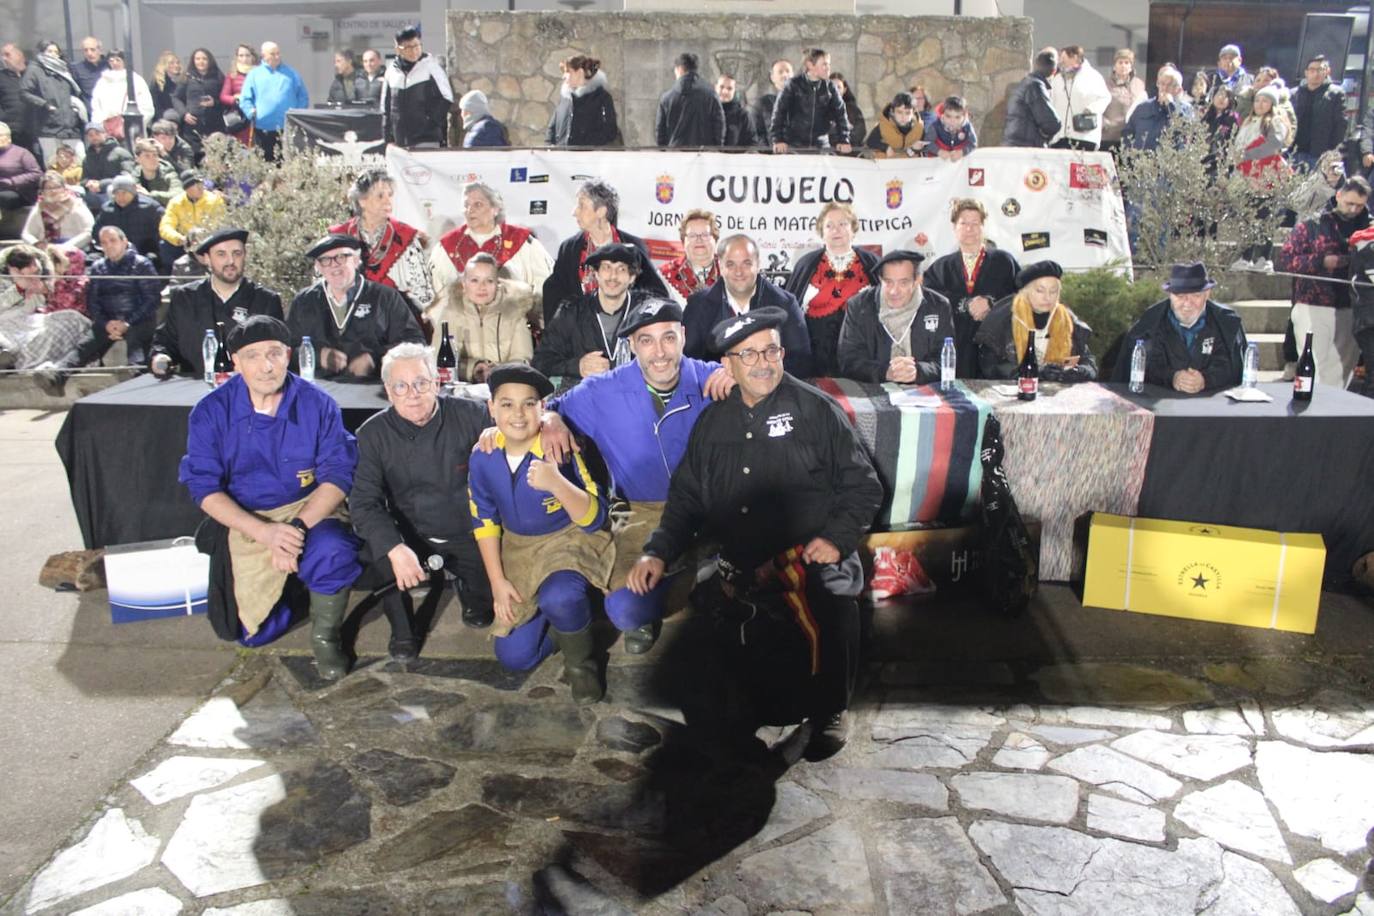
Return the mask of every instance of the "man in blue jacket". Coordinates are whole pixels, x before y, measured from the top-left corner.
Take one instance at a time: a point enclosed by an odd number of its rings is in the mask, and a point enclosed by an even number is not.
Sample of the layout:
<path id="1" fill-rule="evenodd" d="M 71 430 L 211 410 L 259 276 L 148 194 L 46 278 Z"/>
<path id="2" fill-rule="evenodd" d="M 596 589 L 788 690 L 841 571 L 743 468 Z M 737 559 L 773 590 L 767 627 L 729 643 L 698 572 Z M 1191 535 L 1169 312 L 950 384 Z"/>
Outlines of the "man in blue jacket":
<path id="1" fill-rule="evenodd" d="M 665 299 L 650 299 L 634 307 L 620 331 L 635 353 L 635 361 L 588 379 L 547 405 L 577 433 L 594 443 L 611 476 L 612 488 L 618 503 L 611 510 L 618 557 L 605 603 L 606 614 L 623 633 L 627 653 L 646 653 L 658 638 L 668 584 L 664 581 L 642 596 L 625 587 L 625 579 L 649 534 L 657 527 L 668 492 L 671 475 L 681 461 L 693 425 L 712 400 L 725 398 L 735 382 L 718 363 L 683 357 L 682 311 L 677 304 Z M 545 419 L 545 442 L 553 449 L 560 420 L 550 416 Z"/>
<path id="2" fill-rule="evenodd" d="M 697 291 L 688 298 L 683 318 L 686 329 L 685 354 L 700 359 L 711 355 L 711 331 L 720 321 L 763 307 L 771 306 L 783 309 L 789 315 L 780 332 L 782 344 L 785 349 L 784 370 L 798 378 L 809 378 L 812 373 L 812 349 L 810 336 L 799 304 L 792 294 L 759 275 L 759 250 L 755 241 L 745 234 L 733 234 L 722 239 L 716 247 L 721 279 L 707 289 Z"/>
<path id="3" fill-rule="evenodd" d="M 279 45 L 269 41 L 261 45 L 261 63 L 249 72 L 242 87 L 239 106 L 245 117 L 254 122 L 254 142 L 269 160 L 275 161 L 279 156 L 279 145 L 288 109 L 309 107 L 309 96 L 301 77 L 292 68 L 282 63 Z"/>
<path id="4" fill-rule="evenodd" d="M 117 226 L 109 225 L 99 229 L 97 242 L 105 257 L 96 261 L 89 271 L 91 280 L 87 302 L 87 311 L 92 323 L 93 337 L 80 347 L 78 365 L 83 365 L 103 356 L 117 340 L 126 340 L 129 365 L 144 365 L 155 329 L 161 284 L 153 264 L 134 249 L 124 231 Z"/>

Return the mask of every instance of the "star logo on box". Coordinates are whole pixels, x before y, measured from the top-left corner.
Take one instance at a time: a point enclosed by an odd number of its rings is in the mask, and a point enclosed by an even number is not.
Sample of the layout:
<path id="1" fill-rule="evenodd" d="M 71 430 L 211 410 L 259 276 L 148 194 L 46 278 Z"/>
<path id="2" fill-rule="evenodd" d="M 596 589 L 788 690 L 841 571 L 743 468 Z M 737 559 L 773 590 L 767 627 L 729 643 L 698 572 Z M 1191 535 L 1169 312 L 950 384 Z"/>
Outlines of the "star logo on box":
<path id="1" fill-rule="evenodd" d="M 969 168 L 967 173 L 968 185 L 972 187 L 982 187 L 985 183 L 985 170 L 982 168 Z"/>
<path id="2" fill-rule="evenodd" d="M 1099 190 L 1106 189 L 1109 185 L 1109 178 L 1106 168 L 1097 164 L 1076 162 L 1069 165 L 1069 187 L 1073 189 L 1086 189 Z"/>
<path id="3" fill-rule="evenodd" d="M 1197 562 L 1189 564 L 1183 568 L 1177 576 L 1176 583 L 1190 597 L 1205 598 L 1220 591 L 1222 584 L 1222 578 L 1218 569 L 1210 563 Z"/>
<path id="4" fill-rule="evenodd" d="M 903 201 L 903 182 L 897 178 L 887 183 L 885 200 L 887 208 L 894 210 L 899 208 Z"/>
<path id="5" fill-rule="evenodd" d="M 662 174 L 657 176 L 655 190 L 655 197 L 658 202 L 663 205 L 668 205 L 674 200 L 674 181 L 672 176 L 668 174 Z"/>

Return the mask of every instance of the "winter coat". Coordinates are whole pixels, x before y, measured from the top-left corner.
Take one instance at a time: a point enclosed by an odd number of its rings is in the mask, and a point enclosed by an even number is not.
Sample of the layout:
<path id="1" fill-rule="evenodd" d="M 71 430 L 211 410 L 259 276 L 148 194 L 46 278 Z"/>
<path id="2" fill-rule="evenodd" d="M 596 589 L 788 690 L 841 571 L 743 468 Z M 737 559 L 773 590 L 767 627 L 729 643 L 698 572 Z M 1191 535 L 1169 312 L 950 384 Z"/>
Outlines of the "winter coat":
<path id="1" fill-rule="evenodd" d="M 27 149 L 12 142 L 8 147 L 0 150 L 0 191 L 10 191 L 18 194 L 23 204 L 31 205 L 36 202 L 43 171 L 33 154 Z"/>
<path id="2" fill-rule="evenodd" d="M 758 140 L 754 130 L 754 124 L 749 111 L 747 111 L 737 98 L 721 105 L 725 121 L 724 148 L 752 148 L 758 146 Z"/>
<path id="3" fill-rule="evenodd" d="M 154 119 L 161 119 L 176 120 L 176 98 L 181 90 L 182 83 L 164 74 L 164 83 L 162 87 L 158 86 L 155 79 L 149 86 L 154 108 Z"/>
<path id="4" fill-rule="evenodd" d="M 660 147 L 720 147 L 725 142 L 725 121 L 723 108 L 713 89 L 695 72 L 688 72 L 679 78 L 674 86 L 663 94 L 659 103 L 655 129 L 655 142 Z"/>
<path id="5" fill-rule="evenodd" d="M 1351 221 L 1343 221 L 1329 208 L 1317 218 L 1296 225 L 1281 249 L 1275 265 L 1279 270 L 1305 276 L 1294 278 L 1292 298 L 1295 303 L 1342 308 L 1350 306 L 1350 286 L 1345 282 L 1326 282 L 1323 278 L 1332 278 L 1343 281 L 1349 278 L 1349 266 L 1328 269 L 1323 263 L 1326 255 L 1350 255 L 1349 238 L 1353 233 L 1370 225 L 1370 217 L 1367 211 Z M 1318 279 L 1304 279 L 1307 275 Z"/>
<path id="6" fill-rule="evenodd" d="M 1108 73 L 1106 79 L 1108 88 L 1113 100 L 1104 111 L 1102 117 L 1103 124 L 1102 143 L 1116 143 L 1120 141 L 1128 118 L 1135 106 L 1146 99 L 1147 95 L 1143 81 L 1138 77 L 1130 77 L 1125 83 L 1117 82 L 1114 73 Z"/>
<path id="7" fill-rule="evenodd" d="M 331 84 L 328 94 L 328 101 L 333 104 L 341 105 L 367 99 L 367 82 L 360 72 L 355 71 L 345 76 L 336 73 Z"/>
<path id="8" fill-rule="evenodd" d="M 1022 79 L 1013 90 L 1008 102 L 1003 141 L 1004 146 L 1035 147 L 1045 147 L 1052 138 L 1059 134 L 1063 125 L 1051 101 L 1049 81 L 1033 71 Z"/>
<path id="9" fill-rule="evenodd" d="M 811 377 L 813 370 L 810 336 L 797 298 L 760 275 L 748 309 L 768 307 L 782 308 L 788 315 L 788 320 L 780 329 L 781 344 L 786 350 L 783 364 L 785 371 L 799 378 Z M 704 360 L 719 358 L 712 345 L 712 330 L 720 322 L 736 314 L 728 296 L 724 280 L 720 279 L 710 287 L 692 294 L 688 299 L 684 312 L 685 341 L 683 351 L 688 356 Z"/>
<path id="10" fill-rule="evenodd" d="M 23 88 L 24 75 L 18 74 L 6 67 L 0 65 L 0 118 L 10 127 L 15 144 L 26 148 L 32 147 L 37 136 L 34 132 L 35 119 L 33 109 L 25 99 Z"/>
<path id="11" fill-rule="evenodd" d="M 133 175 L 139 168 L 131 152 L 112 138 L 107 137 L 103 144 L 86 147 L 86 155 L 82 165 L 82 181 L 95 180 L 100 182 L 102 192 L 107 192 L 110 180 L 122 174 Z"/>
<path id="12" fill-rule="evenodd" d="M 448 116 L 454 100 L 450 81 L 435 56 L 426 53 L 408 68 L 399 57 L 388 63 L 379 102 L 383 119 L 383 136 L 386 141 L 404 147 L 426 145 L 448 147 Z"/>
<path id="13" fill-rule="evenodd" d="M 80 100 L 80 88 L 63 61 L 39 55 L 27 68 L 21 81 L 21 87 L 26 101 L 34 112 L 36 136 L 60 139 L 80 139 L 83 131 L 81 113 L 73 106 L 73 100 Z"/>
<path id="14" fill-rule="evenodd" d="M 90 109 L 90 120 L 97 122 L 103 122 L 110 118 L 123 116 L 128 98 L 128 70 L 105 70 L 93 88 Z M 143 118 L 145 127 L 155 116 L 154 104 L 148 85 L 141 75 L 134 73 L 136 107 Z"/>
<path id="15" fill-rule="evenodd" d="M 506 129 L 502 123 L 487 115 L 467 128 L 462 141 L 463 148 L 487 147 L 503 147 L 510 146 L 509 138 Z"/>
<path id="16" fill-rule="evenodd" d="M 1149 307 L 1124 336 L 1115 363 L 1112 382 L 1128 383 L 1135 341 L 1144 340 L 1146 344 L 1146 384 L 1171 388 L 1174 373 L 1189 368 L 1198 370 L 1204 377 L 1204 391 L 1218 391 L 1240 384 L 1247 341 L 1239 315 L 1228 307 L 1207 299 L 1200 329 L 1192 347 L 1187 347 L 1169 318 L 1171 303 L 1166 299 Z"/>
<path id="17" fill-rule="evenodd" d="M 846 306 L 838 346 L 839 376 L 857 381 L 877 383 L 885 381 L 891 360 L 893 341 L 880 319 L 880 287 L 869 287 L 850 299 Z M 938 380 L 940 376 L 940 353 L 945 337 L 954 337 L 954 326 L 948 299 L 933 290 L 917 289 L 922 300 L 909 325 L 911 355 L 917 363 L 917 383 L 926 383 Z"/>
<path id="18" fill-rule="evenodd" d="M 789 146 L 801 149 L 825 147 L 834 139 L 839 143 L 849 143 L 851 134 L 848 118 L 842 98 L 833 83 L 824 79 L 810 79 L 804 74 L 799 74 L 788 81 L 779 94 L 773 111 L 769 134 L 771 144 L 785 143 Z"/>
<path id="19" fill-rule="evenodd" d="M 1137 105 L 1127 120 L 1127 124 L 1122 136 L 1122 145 L 1137 149 L 1153 150 L 1157 147 L 1161 136 L 1171 119 L 1176 116 L 1191 118 L 1194 114 L 1191 104 L 1184 95 L 1180 95 L 1174 101 L 1164 104 L 1159 103 L 1157 98 L 1150 99 Z"/>
<path id="20" fill-rule="evenodd" d="M 606 147 L 620 144 L 620 135 L 614 103 L 611 95 L 606 88 L 608 81 L 604 70 L 600 70 L 583 85 L 574 90 L 564 84 L 560 92 L 560 98 L 546 135 L 548 145 L 583 147 Z"/>
<path id="21" fill-rule="evenodd" d="M 223 132 L 225 106 L 219 96 L 224 82 L 223 74 L 217 68 L 202 76 L 193 69 L 187 71 L 186 78 L 178 87 L 174 103 L 177 124 L 180 130 L 203 136 L 214 133 Z M 208 95 L 212 100 L 212 106 L 202 107 L 199 100 Z M 186 122 L 186 114 L 194 115 L 197 123 L 193 125 Z"/>
<path id="22" fill-rule="evenodd" d="M 868 133 L 866 120 L 856 100 L 850 94 L 842 97 L 849 126 L 848 139 L 843 140 L 839 139 L 839 130 L 837 125 L 832 127 L 830 138 L 830 143 L 833 148 L 843 142 L 852 142 L 857 146 L 861 138 L 865 138 Z"/>
<path id="23" fill-rule="evenodd" d="M 1017 377 L 1019 362 L 1013 330 L 1013 296 L 1008 296 L 997 302 L 980 325 L 976 335 L 978 378 L 989 379 L 1013 379 Z M 1081 371 L 1075 381 L 1091 381 L 1097 379 L 1098 367 L 1088 344 L 1093 331 L 1071 311 L 1064 307 L 1072 321 L 1071 356 L 1079 356 L 1078 366 Z M 1042 371 L 1050 366 L 1041 366 Z"/>
<path id="24" fill-rule="evenodd" d="M 305 108 L 309 106 L 309 96 L 303 81 L 296 71 L 284 62 L 275 67 L 262 63 L 253 68 L 245 77 L 240 90 L 240 109 L 259 131 L 278 132 L 284 130 L 287 110 L 294 108 Z"/>
<path id="25" fill-rule="evenodd" d="M 1346 102 L 1344 90 L 1328 81 L 1312 91 L 1304 83 L 1292 91 L 1291 100 L 1297 119 L 1297 131 L 1294 149 L 1296 153 L 1305 153 L 1314 157 L 1339 146 L 1345 137 L 1347 129 L 1345 110 Z"/>
<path id="26" fill-rule="evenodd" d="M 180 178 L 172 165 L 164 159 L 159 159 L 157 174 L 151 178 L 147 177 L 140 168 L 135 171 L 135 179 L 142 190 L 165 209 L 174 197 L 182 193 L 183 189 Z"/>
<path id="27" fill-rule="evenodd" d="M 775 109 L 778 94 L 774 91 L 757 98 L 750 106 L 749 115 L 757 144 L 761 147 L 768 147 L 773 113 Z"/>
<path id="28" fill-rule="evenodd" d="M 131 246 L 151 259 L 157 259 L 159 247 L 159 230 L 164 208 L 146 194 L 137 193 L 134 200 L 127 206 L 121 207 L 111 198 L 96 215 L 92 233 L 93 239 L 98 242 L 101 229 L 107 226 L 115 226 L 123 230 Z"/>
<path id="29" fill-rule="evenodd" d="M 426 316 L 434 327 L 433 347 L 437 350 L 442 343 L 442 326 L 447 321 L 457 361 L 458 378 L 471 379 L 475 364 L 480 361 L 496 364 L 510 362 L 528 363 L 534 355 L 533 340 L 526 316 L 535 305 L 534 289 L 518 281 L 498 279 L 495 299 L 481 310 L 466 301 L 460 283 L 451 294 L 442 309 L 429 311 Z"/>
<path id="30" fill-rule="evenodd" d="M 1056 73 L 1050 83 L 1051 102 L 1055 113 L 1060 117 L 1061 124 L 1050 143 L 1063 138 L 1097 145 L 1101 143 L 1103 114 L 1112 100 L 1112 95 L 1102 75 L 1085 60 L 1074 74 Z M 1073 126 L 1073 116 L 1092 112 L 1095 116 L 1095 127 L 1086 131 L 1076 130 Z"/>

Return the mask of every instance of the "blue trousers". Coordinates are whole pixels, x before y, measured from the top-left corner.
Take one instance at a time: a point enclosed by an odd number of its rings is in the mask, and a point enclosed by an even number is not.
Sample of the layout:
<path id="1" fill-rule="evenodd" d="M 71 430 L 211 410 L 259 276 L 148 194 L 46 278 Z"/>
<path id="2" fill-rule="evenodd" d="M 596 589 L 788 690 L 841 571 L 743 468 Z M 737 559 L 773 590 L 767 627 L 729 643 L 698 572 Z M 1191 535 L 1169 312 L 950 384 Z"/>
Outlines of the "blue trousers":
<path id="1" fill-rule="evenodd" d="M 310 591 L 326 595 L 333 595 L 350 587 L 363 571 L 363 566 L 359 559 L 360 541 L 345 524 L 337 519 L 331 518 L 322 521 L 311 529 L 306 539 L 304 550 L 298 561 L 298 577 Z"/>
<path id="2" fill-rule="evenodd" d="M 588 594 L 589 584 L 581 574 L 568 570 L 560 570 L 549 575 L 539 587 L 537 598 L 538 610 L 532 618 L 505 636 L 494 639 L 494 652 L 501 664 L 510 670 L 530 670 L 552 653 L 554 646 L 548 631 L 551 627 L 560 632 L 577 632 L 590 624 L 591 608 Z"/>

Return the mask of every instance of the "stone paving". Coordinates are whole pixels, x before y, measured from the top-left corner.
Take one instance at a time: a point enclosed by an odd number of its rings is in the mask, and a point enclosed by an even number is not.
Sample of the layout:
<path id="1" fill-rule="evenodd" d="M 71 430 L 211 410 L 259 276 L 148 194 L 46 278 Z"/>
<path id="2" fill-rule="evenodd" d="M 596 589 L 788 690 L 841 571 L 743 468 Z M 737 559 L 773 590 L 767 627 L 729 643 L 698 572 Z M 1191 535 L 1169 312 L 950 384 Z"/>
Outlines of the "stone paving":
<path id="1" fill-rule="evenodd" d="M 1356 666 L 1289 660 L 1184 662 L 1175 666 L 1088 662 L 1027 669 L 996 663 L 968 666 L 955 685 L 928 685 L 929 673 L 906 661 L 869 669 L 847 748 L 821 764 L 801 760 L 805 731 L 768 726 L 754 740 L 727 742 L 700 710 L 700 629 L 692 618 L 672 623 L 655 653 L 637 660 L 611 649 L 607 701 L 582 711 L 572 705 L 556 659 L 528 675 L 505 672 L 490 658 L 426 659 L 406 670 L 383 659 L 366 659 L 338 685 L 323 685 L 303 655 L 246 654 L 230 679 L 152 751 L 4 910 L 16 914 L 214 914 L 220 916 L 449 913 L 932 914 L 1374 914 L 1374 895 L 1362 889 L 1374 839 L 1374 697 Z"/>

